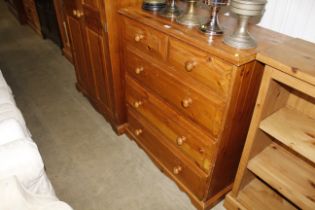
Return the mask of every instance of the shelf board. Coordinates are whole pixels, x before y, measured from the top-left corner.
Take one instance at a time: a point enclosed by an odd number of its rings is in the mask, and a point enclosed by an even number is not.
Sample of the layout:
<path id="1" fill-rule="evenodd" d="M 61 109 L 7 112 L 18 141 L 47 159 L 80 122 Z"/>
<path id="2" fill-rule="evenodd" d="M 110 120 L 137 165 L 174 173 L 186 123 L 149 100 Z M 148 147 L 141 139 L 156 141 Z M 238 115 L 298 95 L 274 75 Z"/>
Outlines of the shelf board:
<path id="1" fill-rule="evenodd" d="M 262 130 L 278 140 L 282 143 L 314 163 L 315 163 L 315 120 L 297 111 L 285 107 L 276 112 L 264 120 L 260 123 L 260 127 Z"/>
<path id="2" fill-rule="evenodd" d="M 315 168 L 308 163 L 302 160 L 295 155 L 287 151 L 282 147 L 274 143 L 273 143 L 256 156 L 251 160 L 249 161 L 248 168 L 250 170 L 283 195 L 302 209 L 315 209 Z"/>
<path id="3" fill-rule="evenodd" d="M 265 209 L 272 210 L 294 210 L 298 209 L 296 208 L 291 204 L 274 191 L 261 181 L 256 178 L 256 179 L 253 180 L 246 186 L 243 189 L 239 194 L 237 198 L 237 201 L 241 203 L 242 205 L 248 209 L 261 210 L 267 210 Z"/>

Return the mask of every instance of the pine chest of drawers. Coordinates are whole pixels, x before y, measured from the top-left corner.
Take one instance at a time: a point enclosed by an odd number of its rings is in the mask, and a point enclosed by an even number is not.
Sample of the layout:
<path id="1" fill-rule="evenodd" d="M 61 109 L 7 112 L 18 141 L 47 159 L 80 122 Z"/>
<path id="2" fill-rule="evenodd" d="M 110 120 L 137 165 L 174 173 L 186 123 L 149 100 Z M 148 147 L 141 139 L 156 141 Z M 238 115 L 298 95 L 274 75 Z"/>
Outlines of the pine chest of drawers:
<path id="1" fill-rule="evenodd" d="M 209 209 L 227 193 L 231 188 L 247 133 L 263 70 L 263 65 L 255 60 L 256 53 L 261 49 L 285 41 L 287 37 L 259 28 L 252 29 L 258 39 L 259 45 L 257 49 L 244 51 L 236 50 L 224 45 L 221 36 L 211 41 L 195 29 L 189 29 L 137 8 L 127 8 L 119 11 L 122 16 L 121 32 L 122 57 L 125 74 L 125 93 L 128 121 L 127 133 L 130 138 L 135 140 L 147 153 L 160 169 L 177 183 L 179 187 L 187 193 L 195 206 L 199 209 Z M 267 36 L 268 40 L 260 41 Z"/>

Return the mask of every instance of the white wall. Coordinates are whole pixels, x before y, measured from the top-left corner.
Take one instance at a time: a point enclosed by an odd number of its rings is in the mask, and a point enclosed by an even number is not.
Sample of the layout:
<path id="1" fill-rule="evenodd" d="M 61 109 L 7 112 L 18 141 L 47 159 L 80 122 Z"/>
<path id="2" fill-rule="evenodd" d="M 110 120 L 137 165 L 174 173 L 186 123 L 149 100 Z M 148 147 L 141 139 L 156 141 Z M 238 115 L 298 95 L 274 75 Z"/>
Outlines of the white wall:
<path id="1" fill-rule="evenodd" d="M 268 0 L 268 3 L 266 7 L 266 11 L 259 25 L 263 27 L 268 28 L 275 31 L 295 37 L 301 38 L 315 43 L 315 0 Z"/>

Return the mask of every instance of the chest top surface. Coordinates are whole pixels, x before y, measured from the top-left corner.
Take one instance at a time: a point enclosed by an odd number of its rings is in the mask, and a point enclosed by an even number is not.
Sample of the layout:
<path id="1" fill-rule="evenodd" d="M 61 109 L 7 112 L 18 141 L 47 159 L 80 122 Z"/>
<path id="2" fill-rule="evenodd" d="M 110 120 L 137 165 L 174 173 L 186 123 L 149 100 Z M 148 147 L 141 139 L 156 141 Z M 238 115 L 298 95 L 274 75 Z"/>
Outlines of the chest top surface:
<path id="1" fill-rule="evenodd" d="M 282 43 L 292 38 L 282 34 L 257 26 L 251 26 L 249 29 L 250 33 L 254 36 L 257 41 L 258 46 L 255 49 L 243 50 L 233 48 L 223 43 L 223 36 L 214 36 L 210 38 L 199 31 L 199 28 L 189 28 L 151 12 L 144 11 L 139 7 L 130 7 L 119 10 L 119 13 L 130 18 L 155 29 L 161 31 L 182 41 L 192 45 L 215 56 L 219 57 L 224 60 L 235 65 L 239 66 L 249 62 L 255 60 L 258 52 Z M 227 34 L 231 33 L 237 23 L 235 18 L 231 17 L 221 16 L 221 23 Z"/>

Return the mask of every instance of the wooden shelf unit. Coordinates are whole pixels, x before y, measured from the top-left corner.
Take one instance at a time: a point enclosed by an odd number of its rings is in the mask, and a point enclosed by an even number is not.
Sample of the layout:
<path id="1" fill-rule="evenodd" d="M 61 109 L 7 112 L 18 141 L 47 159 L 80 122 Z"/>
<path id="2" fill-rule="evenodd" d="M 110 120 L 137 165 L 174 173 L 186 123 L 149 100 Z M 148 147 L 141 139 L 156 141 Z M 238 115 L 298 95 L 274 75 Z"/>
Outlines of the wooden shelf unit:
<path id="1" fill-rule="evenodd" d="M 315 45 L 299 39 L 293 39 L 283 44 L 262 52 L 257 56 L 258 60 L 266 64 L 264 74 L 251 124 L 233 188 L 227 196 L 224 205 L 228 209 L 315 209 L 315 79 Z"/>

